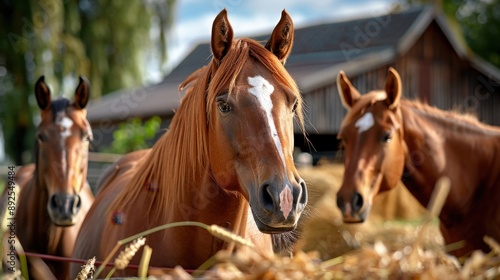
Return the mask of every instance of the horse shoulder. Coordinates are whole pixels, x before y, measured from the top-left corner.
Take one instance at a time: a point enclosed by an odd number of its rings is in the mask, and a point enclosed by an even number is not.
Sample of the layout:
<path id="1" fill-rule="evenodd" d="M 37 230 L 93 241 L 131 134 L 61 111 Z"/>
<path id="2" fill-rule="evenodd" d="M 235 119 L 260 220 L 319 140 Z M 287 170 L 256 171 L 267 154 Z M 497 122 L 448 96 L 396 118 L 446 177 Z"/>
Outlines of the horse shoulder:
<path id="1" fill-rule="evenodd" d="M 118 194 L 120 190 L 120 185 L 114 184 L 109 184 L 105 188 L 100 190 L 93 203 L 86 215 L 78 233 L 72 254 L 73 258 L 85 260 L 89 259 L 95 255 L 99 260 L 103 260 L 106 256 L 101 255 L 101 243 L 104 239 L 106 225 L 110 223 L 108 216 L 108 207 Z M 81 264 L 70 264 L 70 277 L 74 278 L 81 268 Z"/>
<path id="2" fill-rule="evenodd" d="M 2 194 L 0 202 L 0 207 L 1 211 L 7 211 L 6 206 L 8 202 L 8 197 L 12 197 L 17 205 L 19 205 L 20 191 L 28 186 L 34 183 L 29 183 L 32 179 L 34 174 L 35 168 L 35 164 L 30 164 L 21 167 L 16 173 L 14 181 L 15 181 L 16 185 L 12 186 L 13 187 L 8 186 L 8 180 L 5 184 Z M 11 191 L 15 191 L 14 195 Z M 20 207 L 15 207 L 18 208 Z"/>
<path id="3" fill-rule="evenodd" d="M 149 149 L 143 149 L 145 150 L 140 150 L 129 153 L 124 155 L 118 159 L 112 164 L 108 167 L 105 170 L 100 176 L 96 185 L 96 192 L 99 193 L 108 187 L 114 181 L 116 177 L 122 175 L 126 172 L 136 167 L 138 163 L 149 151 Z"/>

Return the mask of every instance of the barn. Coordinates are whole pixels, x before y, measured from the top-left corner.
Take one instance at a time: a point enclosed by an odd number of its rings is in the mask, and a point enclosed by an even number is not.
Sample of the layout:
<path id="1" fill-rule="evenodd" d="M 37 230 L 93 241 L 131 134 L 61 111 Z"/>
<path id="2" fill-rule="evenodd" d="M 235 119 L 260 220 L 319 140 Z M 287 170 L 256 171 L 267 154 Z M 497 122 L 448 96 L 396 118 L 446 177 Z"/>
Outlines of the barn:
<path id="1" fill-rule="evenodd" d="M 457 38 L 444 16 L 434 6 L 423 6 L 384 15 L 320 24 L 296 29 L 293 51 L 287 62 L 286 67 L 299 85 L 306 103 L 306 131 L 312 146 L 307 143 L 298 129 L 295 142 L 301 150 L 313 153 L 316 159 L 322 156 L 334 156 L 337 146 L 336 134 L 345 113 L 338 96 L 336 85 L 336 75 L 343 69 L 355 86 L 362 92 L 383 87 L 388 67 L 394 67 L 401 74 L 404 97 L 425 101 L 442 109 L 456 109 L 475 113 L 481 121 L 494 125 L 500 125 L 500 70 L 475 55 Z M 178 90 L 179 83 L 192 72 L 207 63 L 210 58 L 210 47 L 208 42 L 196 46 L 178 66 L 159 84 L 149 87 L 142 87 L 113 93 L 90 103 L 88 111 L 96 140 L 96 146 L 109 144 L 112 140 L 111 134 L 118 123 L 132 117 L 148 118 L 158 114 L 163 120 L 166 128 L 182 97 Z M 265 41 L 269 35 L 255 36 L 255 39 Z"/>

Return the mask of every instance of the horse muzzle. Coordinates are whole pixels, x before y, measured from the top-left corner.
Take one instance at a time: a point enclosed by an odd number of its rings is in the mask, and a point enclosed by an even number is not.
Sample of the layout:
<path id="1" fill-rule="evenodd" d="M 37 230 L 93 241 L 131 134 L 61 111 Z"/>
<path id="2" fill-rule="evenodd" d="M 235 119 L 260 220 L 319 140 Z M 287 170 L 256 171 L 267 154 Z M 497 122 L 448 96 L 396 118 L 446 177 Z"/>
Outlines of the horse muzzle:
<path id="1" fill-rule="evenodd" d="M 360 223 L 366 220 L 370 212 L 374 195 L 379 191 L 383 177 L 381 173 L 378 173 L 378 175 L 361 180 L 347 181 L 346 183 L 344 176 L 344 181 L 337 194 L 337 207 L 341 210 L 344 223 Z"/>
<path id="2" fill-rule="evenodd" d="M 250 205 L 255 222 L 259 230 L 264 233 L 280 233 L 292 230 L 296 228 L 298 220 L 306 205 L 307 201 L 307 190 L 305 182 L 302 179 L 299 184 L 295 185 L 288 182 L 284 184 L 278 184 L 266 183 L 262 184 L 255 196 L 250 198 Z"/>
<path id="3" fill-rule="evenodd" d="M 57 226 L 73 226 L 76 222 L 76 218 L 78 214 L 81 207 L 81 199 L 79 195 L 71 195 L 63 193 L 55 193 L 49 199 L 47 207 L 49 215 L 53 223 Z"/>
<path id="4" fill-rule="evenodd" d="M 344 223 L 360 223 L 365 221 L 371 208 L 369 203 L 365 203 L 363 196 L 357 192 L 351 193 L 349 196 L 340 192 L 337 195 L 337 206 L 341 211 L 343 218 Z"/>

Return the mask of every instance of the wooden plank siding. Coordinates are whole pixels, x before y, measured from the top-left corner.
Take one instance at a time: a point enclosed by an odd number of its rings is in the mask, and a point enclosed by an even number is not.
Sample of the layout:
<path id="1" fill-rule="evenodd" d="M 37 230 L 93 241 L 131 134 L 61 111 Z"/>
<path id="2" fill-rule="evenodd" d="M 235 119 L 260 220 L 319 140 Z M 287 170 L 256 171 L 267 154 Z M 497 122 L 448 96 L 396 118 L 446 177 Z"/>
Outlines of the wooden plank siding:
<path id="1" fill-rule="evenodd" d="M 469 112 L 474 114 L 482 121 L 494 125 L 500 125 L 500 97 L 499 84 L 477 70 L 467 61 L 462 60 L 455 51 L 440 28 L 433 22 L 423 34 L 421 38 L 410 49 L 407 53 L 397 58 L 396 62 L 393 66 L 399 71 L 402 77 L 404 97 L 424 101 L 432 105 L 445 110 L 453 109 L 463 112 Z"/>
<path id="2" fill-rule="evenodd" d="M 500 91 L 499 84 L 477 70 L 467 61 L 460 58 L 437 23 L 433 21 L 406 53 L 397 55 L 394 62 L 365 71 L 358 75 L 354 76 L 347 74 L 352 83 L 362 93 L 375 89 L 383 89 L 389 65 L 393 67 L 401 74 L 404 98 L 420 100 L 442 109 L 455 109 L 462 112 L 473 112 L 481 121 L 494 125 L 500 125 Z M 341 104 L 336 85 L 336 81 L 332 80 L 332 83 L 312 91 L 303 93 L 306 106 L 306 126 L 308 134 L 336 134 L 346 111 Z"/>
<path id="3" fill-rule="evenodd" d="M 338 147 L 336 137 L 340 124 L 346 113 L 337 92 L 336 77 L 340 70 L 344 70 L 349 78 L 362 94 L 370 90 L 384 88 L 388 67 L 392 66 L 401 74 L 404 98 L 421 100 L 442 109 L 455 109 L 463 112 L 470 111 L 477 115 L 478 119 L 489 124 L 500 126 L 500 70 L 471 53 L 452 31 L 442 13 L 431 4 L 394 13 L 378 16 L 326 23 L 295 29 L 294 46 L 285 66 L 301 89 L 304 100 L 306 134 L 310 136 L 310 144 L 303 136 L 298 126 L 295 127 L 295 145 L 305 151 L 310 151 L 309 146 L 314 146 L 313 152 L 330 152 Z M 146 119 L 157 114 L 163 118 L 162 128 L 167 126 L 179 104 L 182 93 L 178 93 L 178 86 L 185 77 L 206 63 L 211 54 L 209 42 L 200 44 L 157 85 L 121 91 L 105 96 L 101 100 L 91 101 L 88 106 L 89 120 L 93 128 L 97 148 L 110 145 L 113 139 L 113 132 L 119 122 L 131 117 Z M 269 39 L 269 34 L 255 37 L 259 42 Z"/>

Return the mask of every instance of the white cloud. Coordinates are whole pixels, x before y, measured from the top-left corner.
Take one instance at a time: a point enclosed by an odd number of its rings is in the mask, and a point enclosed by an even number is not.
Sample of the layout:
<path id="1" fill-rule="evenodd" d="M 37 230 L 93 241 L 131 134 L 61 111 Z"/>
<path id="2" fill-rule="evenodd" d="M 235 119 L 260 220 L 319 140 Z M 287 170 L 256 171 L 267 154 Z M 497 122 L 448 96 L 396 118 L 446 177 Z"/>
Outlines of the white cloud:
<path id="1" fill-rule="evenodd" d="M 177 4 L 177 17 L 169 41 L 169 60 L 168 64 L 170 68 L 179 63 L 199 42 L 209 42 L 213 20 L 220 10 L 225 7 L 228 11 L 229 20 L 234 30 L 236 37 L 258 35 L 270 32 L 279 20 L 284 7 L 292 17 L 296 27 L 341 20 L 351 17 L 359 17 L 384 13 L 395 0 L 365 0 L 343 1 L 338 0 L 330 1 L 316 1 L 313 5 L 310 1 L 300 0 L 256 0 L 252 1 L 236 0 L 217 0 L 210 2 L 203 0 L 180 0 Z"/>

